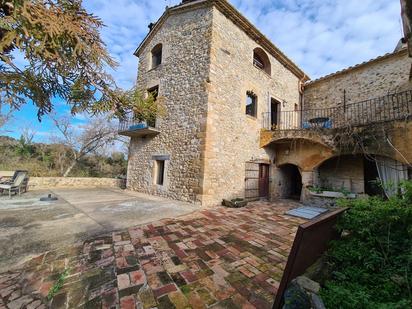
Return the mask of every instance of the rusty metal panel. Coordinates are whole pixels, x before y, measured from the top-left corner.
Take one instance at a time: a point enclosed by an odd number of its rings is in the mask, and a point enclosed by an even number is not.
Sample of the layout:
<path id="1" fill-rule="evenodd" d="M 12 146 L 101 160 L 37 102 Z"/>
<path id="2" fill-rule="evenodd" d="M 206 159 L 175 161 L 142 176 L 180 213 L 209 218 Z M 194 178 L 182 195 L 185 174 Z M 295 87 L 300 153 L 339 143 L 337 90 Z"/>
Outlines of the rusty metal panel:
<path id="1" fill-rule="evenodd" d="M 283 295 L 290 282 L 295 278 L 303 274 L 307 268 L 317 261 L 327 249 L 330 241 L 336 239 L 340 236 L 334 227 L 335 227 L 337 220 L 348 208 L 342 208 L 331 212 L 330 212 L 304 224 L 299 226 L 287 263 L 279 288 L 277 292 L 274 304 L 272 309 L 281 309 L 283 305 Z"/>

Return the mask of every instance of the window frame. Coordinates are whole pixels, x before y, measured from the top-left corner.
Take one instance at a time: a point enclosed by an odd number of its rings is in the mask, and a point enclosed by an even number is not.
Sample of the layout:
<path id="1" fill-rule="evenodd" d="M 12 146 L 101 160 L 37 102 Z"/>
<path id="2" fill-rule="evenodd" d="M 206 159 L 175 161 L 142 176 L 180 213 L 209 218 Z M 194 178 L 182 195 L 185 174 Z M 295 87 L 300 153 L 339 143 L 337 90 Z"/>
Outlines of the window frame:
<path id="1" fill-rule="evenodd" d="M 258 96 L 252 91 L 247 91 L 246 94 L 246 99 L 245 114 L 250 117 L 257 118 L 258 110 Z M 250 105 L 254 105 L 254 107 L 251 114 L 248 112 L 248 108 Z M 253 103 L 249 104 L 248 105 L 248 100 L 251 99 Z"/>
<path id="2" fill-rule="evenodd" d="M 160 160 L 156 159 L 155 162 L 155 170 L 154 181 L 155 185 L 162 186 L 166 185 L 165 184 L 165 180 L 166 164 L 166 160 Z"/>
<path id="3" fill-rule="evenodd" d="M 268 55 L 262 48 L 258 47 L 256 47 L 253 51 L 253 56 L 252 61 L 254 66 L 268 75 L 271 76 L 272 70 L 271 63 L 270 59 Z"/>
<path id="4" fill-rule="evenodd" d="M 163 62 L 163 44 L 159 43 L 152 48 L 151 53 L 151 69 L 154 69 L 160 66 Z"/>

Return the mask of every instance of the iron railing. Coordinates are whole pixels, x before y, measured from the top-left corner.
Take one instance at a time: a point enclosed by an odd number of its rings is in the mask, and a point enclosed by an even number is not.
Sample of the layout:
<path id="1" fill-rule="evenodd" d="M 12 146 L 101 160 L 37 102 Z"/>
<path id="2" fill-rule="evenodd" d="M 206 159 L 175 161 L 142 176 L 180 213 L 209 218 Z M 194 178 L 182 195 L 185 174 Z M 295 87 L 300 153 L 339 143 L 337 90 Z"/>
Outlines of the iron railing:
<path id="1" fill-rule="evenodd" d="M 291 111 L 282 111 L 276 115 L 269 113 L 263 113 L 263 128 L 270 130 L 291 130 L 314 129 L 332 129 L 350 126 L 361 126 L 376 123 L 397 120 L 410 120 L 412 117 L 412 90 L 401 92 L 359 102 L 348 104 L 343 104 L 335 107 L 318 109 L 311 109 Z"/>
<path id="2" fill-rule="evenodd" d="M 141 121 L 137 120 L 132 117 L 128 117 L 123 119 L 119 122 L 118 131 L 118 132 L 135 131 L 133 130 L 144 129 L 150 127 L 154 128 L 155 126 L 155 120 L 151 121 Z"/>

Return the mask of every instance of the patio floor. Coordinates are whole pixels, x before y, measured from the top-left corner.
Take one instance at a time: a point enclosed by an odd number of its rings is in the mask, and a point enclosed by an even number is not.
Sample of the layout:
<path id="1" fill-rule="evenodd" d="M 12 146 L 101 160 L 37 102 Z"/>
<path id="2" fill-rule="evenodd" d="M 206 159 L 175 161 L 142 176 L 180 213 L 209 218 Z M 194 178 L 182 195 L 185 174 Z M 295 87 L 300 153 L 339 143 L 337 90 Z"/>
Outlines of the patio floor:
<path id="1" fill-rule="evenodd" d="M 21 308 L 24 304 L 29 308 L 44 308 L 49 305 L 54 308 L 178 308 L 270 308 L 277 290 L 298 225 L 306 220 L 284 215 L 287 210 L 299 206 L 293 202 L 281 201 L 273 204 L 258 201 L 243 209 L 230 209 L 222 207 L 197 212 L 178 219 L 165 219 L 146 225 L 131 228 L 93 238 L 78 246 L 74 246 L 46 253 L 32 260 L 20 271 L 0 275 L 0 308 Z M 65 269 L 69 269 L 69 275 L 64 282 L 64 286 L 48 305 L 45 298 L 50 289 Z"/>
<path id="2" fill-rule="evenodd" d="M 15 196 L 11 199 L 6 196 L 0 196 L 0 273 L 15 268 L 20 264 L 39 254 L 89 239 L 94 236 L 166 218 L 175 218 L 199 210 L 199 207 L 195 205 L 147 195 L 135 192 L 106 188 L 74 188 L 72 189 L 56 189 L 40 191 L 30 191 L 20 196 Z M 54 202 L 42 202 L 38 200 L 49 194 L 57 196 L 58 200 Z"/>

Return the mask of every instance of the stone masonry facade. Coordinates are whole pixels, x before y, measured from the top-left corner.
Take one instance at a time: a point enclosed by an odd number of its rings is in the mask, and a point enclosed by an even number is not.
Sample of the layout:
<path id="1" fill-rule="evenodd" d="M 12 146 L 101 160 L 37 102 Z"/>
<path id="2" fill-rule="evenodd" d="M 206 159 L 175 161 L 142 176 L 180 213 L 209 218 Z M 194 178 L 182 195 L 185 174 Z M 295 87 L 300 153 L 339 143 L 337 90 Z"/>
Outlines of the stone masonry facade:
<path id="1" fill-rule="evenodd" d="M 200 202 L 199 196 L 201 189 L 202 167 L 201 155 L 204 144 L 205 127 L 207 112 L 207 99 L 206 85 L 209 75 L 210 53 L 210 43 L 212 24 L 212 11 L 210 7 L 201 7 L 196 9 L 170 16 L 140 53 L 139 71 L 137 83 L 139 89 L 143 92 L 155 86 L 159 86 L 159 96 L 164 98 L 167 115 L 162 119 L 157 119 L 156 128 L 162 133 L 152 138 L 132 138 L 130 144 L 128 174 L 128 187 L 135 190 L 190 202 Z M 154 156 L 169 156 L 165 163 L 165 181 L 163 186 L 155 185 L 154 180 Z M 151 49 L 159 43 L 163 45 L 162 65 L 151 70 Z"/>
<path id="2" fill-rule="evenodd" d="M 268 54 L 271 67 L 271 75 L 256 67 L 252 62 L 254 49 L 261 47 L 242 30 L 230 20 L 219 10 L 215 8 L 213 12 L 213 26 L 209 96 L 209 110 L 207 122 L 205 157 L 204 196 L 204 205 L 216 205 L 224 198 L 228 199 L 239 196 L 243 196 L 245 192 L 245 169 L 246 162 L 263 162 L 270 163 L 274 158 L 274 152 L 259 147 L 260 132 L 262 127 L 262 116 L 269 111 L 270 102 L 272 98 L 282 103 L 281 109 L 293 111 L 295 104 L 299 104 L 299 83 L 300 79 L 283 65 L 272 55 Z M 257 113 L 255 118 L 245 114 L 246 95 L 247 91 L 253 91 L 257 97 Z"/>
<path id="3" fill-rule="evenodd" d="M 357 66 L 351 69 L 345 70 L 309 83 L 305 86 L 304 97 L 304 109 L 342 106 L 344 101 L 344 91 L 346 91 L 345 95 L 347 104 L 356 103 L 362 101 L 387 95 L 410 88 L 409 72 L 412 59 L 408 57 L 407 49 L 401 49 L 400 51 L 380 57 L 372 61 Z"/>
<path id="4" fill-rule="evenodd" d="M 271 102 L 278 102 L 278 112 L 299 113 L 300 109 L 332 108 L 410 89 L 409 70 L 412 62 L 405 48 L 401 48 L 392 53 L 313 81 L 274 46 L 226 0 L 189 1 L 167 9 L 138 48 L 136 54 L 139 58 L 138 87 L 143 93 L 158 86 L 158 93 L 165 103 L 167 115 L 156 120 L 157 135 L 132 137 L 129 150 L 128 188 L 147 193 L 200 204 L 204 206 L 216 206 L 224 199 L 245 197 L 247 188 L 248 166 L 255 164 L 258 169 L 253 173 L 259 174 L 259 167 L 266 164 L 269 168 L 269 198 L 283 197 L 292 180 L 280 169 L 286 165 L 293 165 L 298 168 L 304 188 L 313 185 L 319 174 L 318 167 L 325 161 L 338 155 L 330 146 L 326 137 L 319 137 L 307 132 L 300 137 L 294 133 L 275 140 L 264 123 L 271 111 Z M 343 178 L 335 174 L 333 169 L 322 168 L 322 175 L 330 178 L 333 183 L 349 183 L 359 191 L 363 191 L 363 161 L 346 161 L 344 166 L 338 168 L 346 173 Z M 248 116 L 246 112 L 247 93 L 253 93 L 257 101 L 257 110 L 255 116 Z M 260 69 L 254 61 L 254 52 L 258 49 L 263 52 L 269 64 L 269 70 Z M 163 185 L 156 184 L 157 171 L 156 160 L 160 157 L 165 160 Z M 158 67 L 152 68 L 153 51 L 160 43 L 162 47 L 162 60 Z M 409 146 L 404 143 L 400 148 L 409 157 Z"/>

